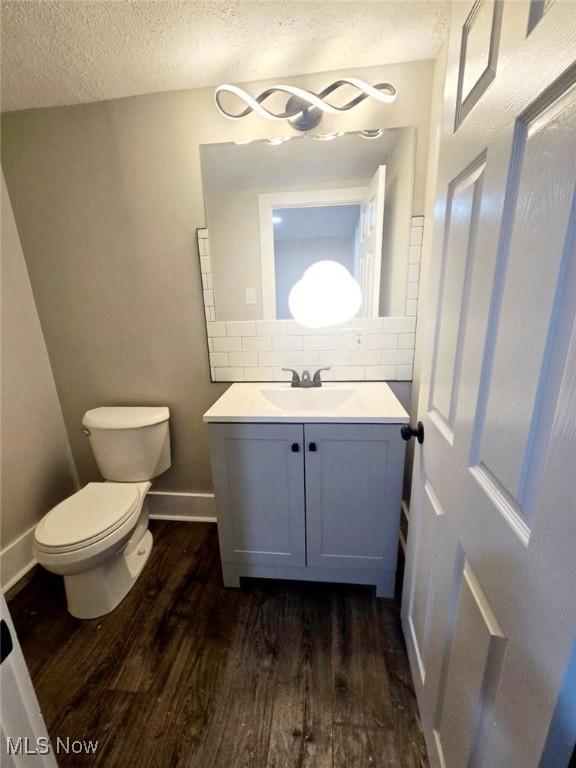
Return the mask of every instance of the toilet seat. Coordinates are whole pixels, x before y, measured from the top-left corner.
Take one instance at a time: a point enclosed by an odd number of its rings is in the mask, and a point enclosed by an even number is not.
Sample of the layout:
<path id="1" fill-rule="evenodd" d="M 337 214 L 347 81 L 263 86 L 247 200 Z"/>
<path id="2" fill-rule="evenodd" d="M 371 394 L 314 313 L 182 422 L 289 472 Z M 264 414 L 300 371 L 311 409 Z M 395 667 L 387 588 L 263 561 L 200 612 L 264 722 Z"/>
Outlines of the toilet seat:
<path id="1" fill-rule="evenodd" d="M 106 538 L 119 529 L 135 514 L 139 513 L 141 498 L 139 484 L 104 482 L 90 483 L 55 507 L 40 521 L 35 532 L 35 547 L 42 552 L 57 554 L 76 551 L 90 546 Z"/>

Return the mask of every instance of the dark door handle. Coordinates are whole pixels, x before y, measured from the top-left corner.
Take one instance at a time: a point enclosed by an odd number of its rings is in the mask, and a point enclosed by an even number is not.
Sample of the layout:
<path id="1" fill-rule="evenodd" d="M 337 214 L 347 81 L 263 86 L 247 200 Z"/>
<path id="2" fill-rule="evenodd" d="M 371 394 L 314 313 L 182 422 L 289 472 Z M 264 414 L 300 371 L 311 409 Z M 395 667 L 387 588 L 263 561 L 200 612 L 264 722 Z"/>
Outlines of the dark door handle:
<path id="1" fill-rule="evenodd" d="M 415 436 L 419 444 L 422 444 L 424 440 L 424 426 L 422 422 L 418 421 L 416 428 L 413 428 L 409 425 L 403 425 L 401 428 L 401 435 L 403 440 L 408 441 Z"/>
<path id="2" fill-rule="evenodd" d="M 291 447 L 291 451 L 294 453 L 298 453 L 300 449 L 299 443 L 292 443 Z"/>
<path id="3" fill-rule="evenodd" d="M 3 619 L 0 622 L 0 664 L 9 656 L 13 649 L 13 643 L 10 631 L 7 624 Z"/>
<path id="4" fill-rule="evenodd" d="M 309 451 L 314 452 L 318 451 L 317 450 L 317 444 L 314 442 L 310 442 L 309 445 Z"/>

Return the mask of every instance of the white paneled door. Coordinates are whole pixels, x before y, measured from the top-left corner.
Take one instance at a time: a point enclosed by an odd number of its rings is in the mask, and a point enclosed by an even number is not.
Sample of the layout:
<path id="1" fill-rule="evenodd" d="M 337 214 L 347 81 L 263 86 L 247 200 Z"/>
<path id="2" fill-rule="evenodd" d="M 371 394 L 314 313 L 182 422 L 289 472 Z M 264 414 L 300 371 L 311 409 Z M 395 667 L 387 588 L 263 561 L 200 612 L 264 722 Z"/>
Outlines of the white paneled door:
<path id="1" fill-rule="evenodd" d="M 420 322 L 434 330 L 424 355 L 419 409 L 425 430 L 425 442 L 416 449 L 402 618 L 432 766 L 451 768 L 524 768 L 567 765 L 574 741 L 574 716 L 562 717 L 561 697 L 569 681 L 576 626 L 576 2 L 506 2 L 479 0 L 453 3 L 427 302 Z"/>

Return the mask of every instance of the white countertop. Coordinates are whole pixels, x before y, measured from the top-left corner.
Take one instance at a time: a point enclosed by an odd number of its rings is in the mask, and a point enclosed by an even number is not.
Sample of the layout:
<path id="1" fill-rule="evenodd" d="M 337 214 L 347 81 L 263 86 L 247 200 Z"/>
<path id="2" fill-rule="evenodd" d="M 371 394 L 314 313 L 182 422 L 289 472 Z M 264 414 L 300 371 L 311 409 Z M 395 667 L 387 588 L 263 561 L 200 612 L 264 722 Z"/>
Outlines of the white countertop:
<path id="1" fill-rule="evenodd" d="M 410 417 L 388 385 L 383 382 L 326 382 L 319 388 L 291 388 L 289 383 L 235 383 L 221 396 L 203 416 L 204 422 L 278 422 L 309 423 L 314 422 L 351 423 L 408 423 Z"/>

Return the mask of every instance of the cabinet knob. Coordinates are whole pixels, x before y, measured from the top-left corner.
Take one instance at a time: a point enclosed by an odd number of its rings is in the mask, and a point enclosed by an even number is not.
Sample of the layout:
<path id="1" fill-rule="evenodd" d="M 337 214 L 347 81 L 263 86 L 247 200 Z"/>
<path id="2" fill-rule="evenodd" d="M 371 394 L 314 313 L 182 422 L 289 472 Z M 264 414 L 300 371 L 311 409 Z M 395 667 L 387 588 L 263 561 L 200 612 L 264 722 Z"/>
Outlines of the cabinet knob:
<path id="1" fill-rule="evenodd" d="M 299 443 L 292 443 L 291 447 L 291 451 L 294 453 L 298 453 L 300 449 Z"/>
<path id="2" fill-rule="evenodd" d="M 318 451 L 317 450 L 317 444 L 314 442 L 310 442 L 309 445 L 309 451 L 314 452 Z"/>

